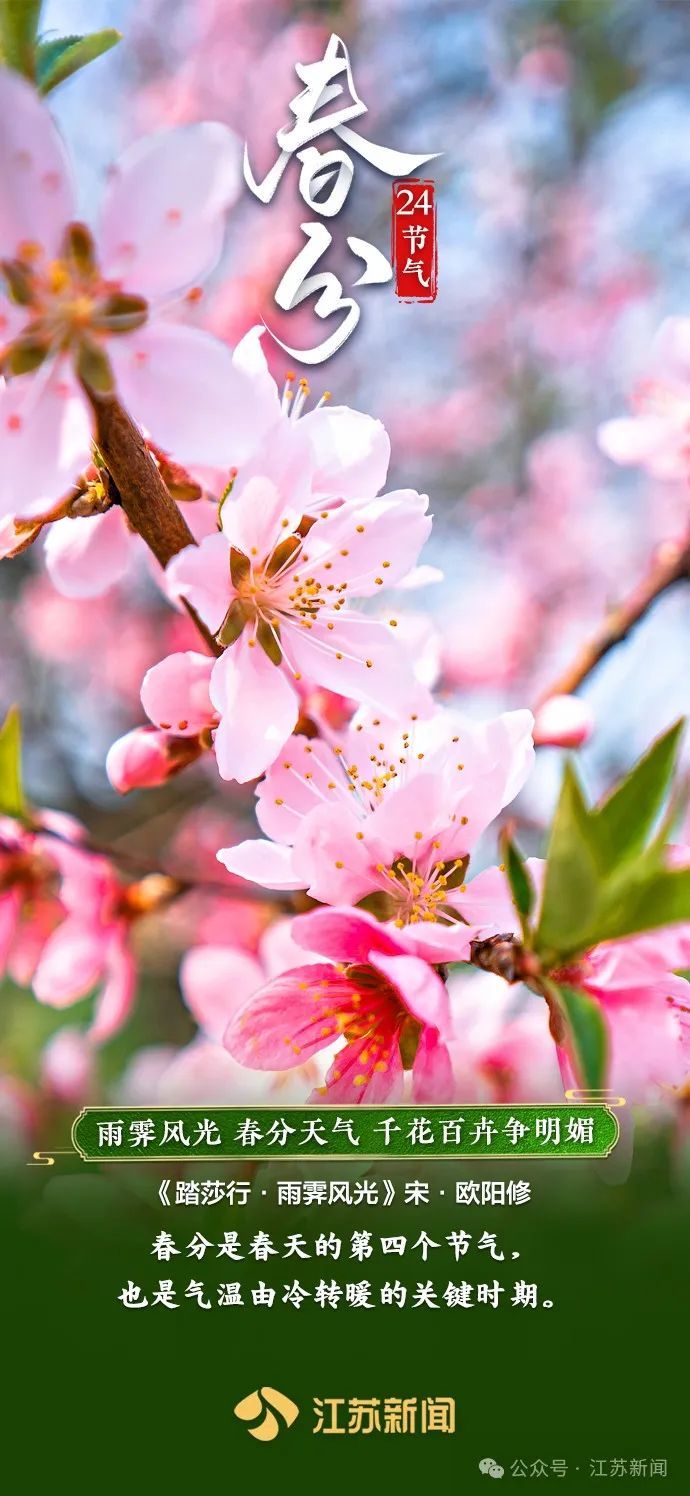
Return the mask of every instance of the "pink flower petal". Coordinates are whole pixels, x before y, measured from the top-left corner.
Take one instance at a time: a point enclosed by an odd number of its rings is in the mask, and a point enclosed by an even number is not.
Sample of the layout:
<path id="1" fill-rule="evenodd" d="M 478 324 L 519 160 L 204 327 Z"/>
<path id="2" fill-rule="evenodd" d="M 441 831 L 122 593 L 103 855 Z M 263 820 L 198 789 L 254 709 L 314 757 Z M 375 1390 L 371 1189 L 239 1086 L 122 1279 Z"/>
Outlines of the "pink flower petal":
<path id="1" fill-rule="evenodd" d="M 492 934 L 503 934 L 518 933 L 520 927 L 517 912 L 512 901 L 509 885 L 504 871 L 497 867 L 490 867 L 469 881 L 464 890 L 456 889 L 449 892 L 448 903 L 460 912 L 469 925 L 476 927 L 472 937 L 483 938 Z M 544 881 L 545 863 L 543 859 L 527 858 L 526 865 L 535 890 L 537 902 L 540 900 Z"/>
<path id="2" fill-rule="evenodd" d="M 238 458 L 239 468 L 230 503 L 225 505 L 223 513 L 231 513 L 235 506 L 243 497 L 248 484 L 259 479 L 273 483 L 283 500 L 277 512 L 274 528 L 257 533 L 249 529 L 245 531 L 247 544 L 255 544 L 260 553 L 267 554 L 276 539 L 282 515 L 290 516 L 293 529 L 304 514 L 310 511 L 312 496 L 311 490 L 312 452 L 301 423 L 278 416 L 269 430 L 265 428 L 262 400 L 258 397 L 254 402 L 247 432 L 251 431 L 255 449 L 248 459 Z M 251 508 L 247 517 L 251 522 Z"/>
<path id="3" fill-rule="evenodd" d="M 214 665 L 211 677 L 211 700 L 222 718 L 215 736 L 214 746 L 220 774 L 225 779 L 245 782 L 257 777 L 268 768 L 293 731 L 298 718 L 299 704 L 297 694 L 281 668 L 274 665 L 259 647 L 251 648 L 243 635 Z"/>
<path id="4" fill-rule="evenodd" d="M 158 447 L 173 453 L 177 461 L 190 467 L 196 464 L 227 469 L 240 460 L 251 424 L 253 398 L 251 381 L 234 365 L 229 348 L 206 332 L 189 326 L 168 324 L 158 320 L 127 336 L 110 340 L 108 348 L 120 396 L 132 417 L 144 428 Z"/>
<path id="5" fill-rule="evenodd" d="M 374 596 L 383 585 L 391 587 L 404 578 L 414 565 L 431 530 L 432 519 L 428 512 L 428 497 L 413 490 L 399 490 L 373 499 L 365 504 L 351 502 L 331 511 L 326 518 L 319 519 L 309 533 L 309 568 L 323 584 L 347 582 L 348 594 L 355 597 Z"/>
<path id="6" fill-rule="evenodd" d="M 308 438 L 312 449 L 315 466 L 312 482 L 315 492 L 347 499 L 365 499 L 378 494 L 386 480 L 390 455 L 390 441 L 382 423 L 370 416 L 343 406 L 325 405 L 304 415 L 299 422 Z"/>
<path id="7" fill-rule="evenodd" d="M 134 540 L 125 523 L 124 516 L 119 506 L 114 506 L 104 514 L 61 520 L 51 526 L 46 538 L 44 551 L 47 569 L 54 586 L 64 597 L 83 598 L 98 596 L 126 576 L 134 558 Z"/>
<path id="8" fill-rule="evenodd" d="M 371 1039 L 366 1036 L 348 1043 L 336 1053 L 323 1085 L 311 1095 L 310 1100 L 316 1104 L 321 1098 L 328 1103 L 369 1104 L 398 1100 L 402 1097 L 404 1089 L 404 1072 L 395 1029 L 391 1029 L 380 1034 L 375 1058 L 371 1053 Z"/>
<path id="9" fill-rule="evenodd" d="M 39 99 L 34 88 L 15 73 L 3 68 L 0 72 L 0 113 L 3 123 L 0 139 L 0 258 L 14 258 L 21 243 L 29 242 L 41 246 L 49 259 L 58 252 L 65 225 L 74 215 L 74 199 L 65 150 L 48 109 Z"/>
<path id="10" fill-rule="evenodd" d="M 232 355 L 233 366 L 239 375 L 243 376 L 245 388 L 251 391 L 251 408 L 244 398 L 233 401 L 233 423 L 232 436 L 234 453 L 233 466 L 241 466 L 235 485 L 235 492 L 239 492 L 246 476 L 264 475 L 273 478 L 275 474 L 274 464 L 276 439 L 279 428 L 285 428 L 289 425 L 281 416 L 281 404 L 275 382 L 271 376 L 261 344 L 261 339 L 266 330 L 262 325 L 251 329 L 238 343 Z M 200 474 L 208 491 L 219 496 L 227 485 L 227 468 L 211 468 L 202 469 Z"/>
<path id="11" fill-rule="evenodd" d="M 209 693 L 210 679 L 214 664 L 214 658 L 192 651 L 170 655 L 149 670 L 144 677 L 141 689 L 141 700 L 145 713 L 156 726 L 177 736 L 196 736 L 216 720 Z"/>
<path id="12" fill-rule="evenodd" d="M 232 873 L 258 885 L 277 890 L 289 890 L 304 889 L 304 881 L 294 870 L 292 848 L 261 839 L 243 841 L 232 847 L 219 849 L 217 859 Z"/>
<path id="13" fill-rule="evenodd" d="M 373 949 L 368 958 L 372 965 L 383 974 L 396 989 L 409 1012 L 422 1023 L 436 1029 L 445 1036 L 450 1028 L 450 1009 L 448 992 L 445 984 L 429 964 L 412 955 L 389 955 Z"/>
<path id="14" fill-rule="evenodd" d="M 398 932 L 386 925 L 382 924 L 366 911 L 340 908 L 323 908 L 295 918 L 292 923 L 292 937 L 298 945 L 334 961 L 355 964 L 368 964 L 373 952 L 393 956 L 404 954 L 405 948 L 397 937 Z"/>
<path id="15" fill-rule="evenodd" d="M 217 946 L 200 946 L 187 951 L 180 968 L 180 984 L 184 1000 L 198 1025 L 210 1039 L 220 1044 L 233 1014 L 264 983 L 264 975 L 260 963 L 245 952 L 233 948 Z"/>
<path id="16" fill-rule="evenodd" d="M 647 1002 L 652 994 L 657 993 L 661 1002 L 676 996 L 686 1003 L 690 990 L 684 979 L 672 976 L 672 967 L 681 962 L 683 951 L 687 952 L 687 927 L 680 926 L 657 930 L 648 934 L 599 945 L 583 959 L 580 975 L 583 986 L 600 998 L 602 1002 Z M 685 929 L 685 941 L 679 941 L 678 935 Z"/>
<path id="17" fill-rule="evenodd" d="M 513 904 L 507 879 L 504 872 L 498 867 L 490 867 L 469 881 L 463 893 L 458 889 L 450 891 L 448 901 L 453 907 L 458 909 L 470 924 L 486 928 L 487 934 L 514 933 L 519 930 L 519 918 Z"/>
<path id="18" fill-rule="evenodd" d="M 209 629 L 214 633 L 218 630 L 226 614 L 232 594 L 231 590 L 229 566 L 230 547 L 224 535 L 218 533 L 205 537 L 198 546 L 189 546 L 178 554 L 166 568 L 166 580 L 170 596 L 185 599 L 191 604 Z"/>
<path id="19" fill-rule="evenodd" d="M 360 614 L 345 613 L 337 617 L 332 632 L 319 617 L 308 631 L 290 625 L 284 629 L 285 647 L 293 664 L 310 680 L 341 695 L 379 708 L 394 715 L 407 709 L 410 702 L 421 715 L 430 710 L 431 702 L 428 691 L 415 680 L 411 662 L 387 625 Z"/>
<path id="20" fill-rule="evenodd" d="M 353 984 L 330 965 L 313 964 L 295 969 L 275 978 L 251 998 L 231 1020 L 224 1037 L 224 1045 L 236 1059 L 252 1068 L 281 1070 L 303 1063 L 311 1055 L 328 1046 L 338 1035 L 338 1026 L 326 1016 L 343 1003 L 351 1004 Z"/>
<path id="21" fill-rule="evenodd" d="M 103 205 L 100 238 L 103 269 L 109 277 L 124 280 L 129 289 L 150 298 L 158 298 L 203 279 L 214 266 L 222 249 L 226 212 L 238 196 L 242 184 L 239 140 L 222 123 L 206 122 L 167 130 L 137 141 L 116 164 Z"/>
<path id="22" fill-rule="evenodd" d="M 625 1096 L 628 1103 L 649 1104 L 668 1102 L 671 1086 L 682 1086 L 687 1077 L 688 1057 L 677 1015 L 672 1006 L 659 1001 L 643 1005 L 638 1002 L 608 1008 L 605 1015 L 610 1051 L 609 1069 L 605 1083 L 617 1094 Z M 563 1066 L 565 1085 L 577 1084 L 567 1059 Z M 640 1042 L 640 1035 L 644 1033 L 644 1042 Z"/>
<path id="23" fill-rule="evenodd" d="M 253 476 L 240 489 L 239 496 L 232 495 L 223 505 L 221 516 L 222 529 L 230 545 L 239 549 L 247 556 L 257 554 L 262 559 L 269 555 L 273 548 L 283 536 L 292 533 L 298 524 L 302 513 L 301 506 L 294 508 L 284 490 L 266 476 Z"/>
<path id="24" fill-rule="evenodd" d="M 44 1048 L 41 1057 L 41 1084 L 48 1094 L 59 1099 L 64 1104 L 76 1106 L 87 1097 L 92 1087 L 94 1078 L 94 1060 L 93 1051 L 84 1032 L 75 1027 L 63 1027 L 54 1034 Z"/>
<path id="25" fill-rule="evenodd" d="M 67 364 L 60 361 L 50 366 L 44 366 L 35 374 L 22 376 L 0 390 L 0 518 L 10 515 L 19 519 L 27 519 L 49 512 L 72 485 L 91 458 L 91 423 L 84 401 Z"/>
<path id="26" fill-rule="evenodd" d="M 270 372 L 263 348 L 262 339 L 267 329 L 261 324 L 250 329 L 235 347 L 233 358 L 235 365 L 252 379 L 254 392 L 256 401 L 261 410 L 261 433 L 265 432 L 278 421 L 281 411 L 281 405 L 276 384 Z"/>
<path id="27" fill-rule="evenodd" d="M 80 920 L 98 922 L 117 885 L 111 864 L 107 858 L 84 850 L 78 843 L 66 840 L 71 830 L 68 817 L 57 817 L 50 812 L 50 822 L 44 813 L 43 820 L 58 834 L 54 836 L 37 836 L 36 844 L 59 870 L 61 876 L 60 901 L 70 913 L 75 915 L 77 925 Z"/>
<path id="28" fill-rule="evenodd" d="M 101 978 L 107 954 L 107 941 L 102 928 L 89 926 L 75 917 L 68 917 L 47 940 L 34 975 L 33 990 L 38 1001 L 57 1008 L 68 1006 L 86 996 Z"/>
<path id="29" fill-rule="evenodd" d="M 136 969 L 133 957 L 121 933 L 116 932 L 110 942 L 108 953 L 105 983 L 96 1003 L 93 1020 L 88 1032 L 92 1044 L 101 1044 L 110 1038 L 123 1027 L 130 1013 L 136 993 Z"/>
<path id="30" fill-rule="evenodd" d="M 452 815 L 445 780 L 440 774 L 415 773 L 406 781 L 393 781 L 387 788 L 379 804 L 366 820 L 366 841 L 376 841 L 383 857 L 376 858 L 390 864 L 398 853 L 417 854 L 422 865 L 426 866 L 430 858 L 434 861 L 443 857 L 445 848 L 437 849 L 437 857 L 433 857 L 434 843 L 438 839 L 439 831 L 446 827 Z M 457 831 L 462 843 L 463 830 Z"/>
<path id="31" fill-rule="evenodd" d="M 21 892 L 18 888 L 14 888 L 0 896 L 0 976 L 4 976 L 10 951 L 14 940 L 21 909 L 22 899 Z"/>
<path id="32" fill-rule="evenodd" d="M 292 737 L 259 786 L 257 793 L 256 814 L 261 830 L 278 842 L 294 843 L 303 817 L 327 801 L 342 799 L 347 805 L 348 797 L 347 783 L 337 756 L 328 744 L 318 739 L 311 740 L 300 734 Z M 358 819 L 353 815 L 353 824 Z"/>
<path id="33" fill-rule="evenodd" d="M 454 1094 L 454 1080 L 452 1063 L 448 1048 L 439 1038 L 437 1033 L 427 1028 L 421 1034 L 412 1069 L 412 1095 L 414 1102 L 429 1103 L 440 1103 L 452 1101 Z"/>
<path id="34" fill-rule="evenodd" d="M 336 803 L 332 805 L 321 805 L 307 816 L 298 827 L 293 854 L 293 867 L 312 897 L 329 904 L 356 904 L 362 897 L 379 890 L 380 880 L 375 873 L 376 864 L 385 859 L 385 850 L 382 846 L 377 857 L 375 843 L 360 838 L 359 822 L 348 805 Z"/>
<path id="35" fill-rule="evenodd" d="M 454 806 L 459 822 L 458 835 L 464 850 L 471 849 L 502 808 L 513 800 L 527 779 L 534 763 L 533 718 L 529 711 L 520 710 L 506 713 L 488 722 L 475 722 L 457 716 L 458 736 L 446 751 L 446 774 L 453 786 Z M 464 826 L 460 816 L 468 817 Z"/>
<path id="36" fill-rule="evenodd" d="M 407 948 L 411 954 L 431 963 L 464 961 L 468 959 L 472 940 L 481 936 L 483 932 L 474 927 L 459 922 L 446 924 L 420 921 L 414 924 L 407 924 L 395 932 L 400 938 L 400 944 Z"/>

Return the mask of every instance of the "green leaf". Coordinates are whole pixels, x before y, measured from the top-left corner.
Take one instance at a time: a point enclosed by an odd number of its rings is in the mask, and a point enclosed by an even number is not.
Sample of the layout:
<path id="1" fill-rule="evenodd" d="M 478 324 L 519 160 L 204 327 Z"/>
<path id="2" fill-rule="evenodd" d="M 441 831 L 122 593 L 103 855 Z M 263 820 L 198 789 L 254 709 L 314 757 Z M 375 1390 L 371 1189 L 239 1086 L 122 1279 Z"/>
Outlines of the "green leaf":
<path id="1" fill-rule="evenodd" d="M 512 839 L 508 830 L 504 829 L 501 835 L 501 851 L 514 905 L 520 917 L 523 936 L 525 940 L 529 934 L 529 920 L 536 903 L 536 891 L 524 858 Z"/>
<path id="2" fill-rule="evenodd" d="M 557 990 L 560 1004 L 567 1020 L 570 1051 L 577 1079 L 581 1087 L 592 1090 L 602 1090 L 606 1084 L 608 1061 L 608 1036 L 605 1022 L 600 1005 L 592 998 L 583 992 L 567 986 L 559 986 Z"/>
<path id="3" fill-rule="evenodd" d="M 591 831 L 602 854 L 610 865 L 619 864 L 623 859 L 636 856 L 643 848 L 664 804 L 676 764 L 684 723 L 681 719 L 654 743 L 629 774 L 605 801 L 590 815 Z"/>
<path id="4" fill-rule="evenodd" d="M 551 966 L 558 955 L 585 948 L 583 938 L 596 913 L 599 889 L 605 870 L 601 867 L 590 837 L 587 808 L 575 770 L 571 764 L 566 764 L 561 794 L 554 819 L 548 848 L 543 900 L 536 940 L 538 950 L 546 956 L 546 964 Z"/>
<path id="5" fill-rule="evenodd" d="M 573 767 L 568 765 L 548 847 L 543 901 L 535 945 L 545 970 L 556 971 L 598 944 L 690 918 L 690 873 L 667 866 L 667 839 L 677 803 L 670 799 L 670 811 L 662 815 L 679 749 L 682 723 L 678 723 L 659 739 L 607 799 L 598 807 L 588 808 Z"/>
<path id="6" fill-rule="evenodd" d="M 672 870 L 661 865 L 648 871 L 641 867 L 634 875 L 613 881 L 606 891 L 596 919 L 587 933 L 585 950 L 606 940 L 620 939 L 670 924 L 690 920 L 690 868 Z"/>
<path id="7" fill-rule="evenodd" d="M 114 29 L 110 28 L 87 35 L 66 37 L 40 43 L 36 57 L 36 79 L 39 92 L 45 95 L 90 62 L 95 60 L 114 47 L 121 39 L 121 34 Z"/>
<path id="8" fill-rule="evenodd" d="M 26 814 L 26 806 L 23 794 L 21 776 L 21 724 L 19 710 L 14 706 L 9 711 L 0 730 L 0 812 L 5 815 L 22 819 Z"/>
<path id="9" fill-rule="evenodd" d="M 42 0 L 0 0 L 0 54 L 5 62 L 16 71 L 31 79 L 35 77 L 35 61 L 36 39 Z"/>

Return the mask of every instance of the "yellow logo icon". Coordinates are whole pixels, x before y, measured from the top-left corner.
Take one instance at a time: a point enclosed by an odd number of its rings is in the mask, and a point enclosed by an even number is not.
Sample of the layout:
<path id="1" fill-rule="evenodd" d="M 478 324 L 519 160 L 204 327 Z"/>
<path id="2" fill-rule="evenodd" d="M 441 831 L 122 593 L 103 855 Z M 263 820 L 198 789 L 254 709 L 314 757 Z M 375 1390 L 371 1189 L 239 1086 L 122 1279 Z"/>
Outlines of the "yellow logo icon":
<path id="1" fill-rule="evenodd" d="M 254 1438 L 262 1442 L 269 1442 L 275 1439 L 280 1432 L 281 1426 L 275 1414 L 278 1414 L 285 1428 L 289 1428 L 297 1418 L 299 1409 L 287 1396 L 269 1386 L 265 1386 L 251 1393 L 237 1403 L 234 1409 L 235 1415 L 244 1422 L 254 1424 L 247 1430 Z"/>

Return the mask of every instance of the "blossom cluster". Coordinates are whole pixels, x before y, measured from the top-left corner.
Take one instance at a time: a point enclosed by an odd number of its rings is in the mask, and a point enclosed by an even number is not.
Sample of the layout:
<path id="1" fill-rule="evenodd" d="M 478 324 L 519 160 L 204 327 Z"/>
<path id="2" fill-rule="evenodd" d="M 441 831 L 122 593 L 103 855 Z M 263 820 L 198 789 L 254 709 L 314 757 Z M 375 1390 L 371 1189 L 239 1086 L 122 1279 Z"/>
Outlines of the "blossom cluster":
<path id="1" fill-rule="evenodd" d="M 607 1085 L 645 1101 L 683 1085 L 688 1065 L 687 986 L 690 928 L 680 917 L 594 944 L 542 970 L 525 958 L 515 978 L 484 957 L 497 940 L 518 950 L 525 930 L 498 843 L 499 824 L 534 772 L 535 744 L 579 745 L 594 728 L 590 710 L 568 693 L 548 696 L 536 716 L 520 708 L 482 717 L 462 711 L 439 678 L 439 656 L 453 649 L 409 603 L 440 578 L 423 554 L 433 526 L 427 494 L 388 485 L 391 442 L 382 421 L 323 397 L 313 404 L 307 382 L 288 371 L 282 389 L 271 374 L 262 326 L 252 326 L 233 348 L 193 320 L 202 284 L 216 267 L 241 178 L 239 141 L 224 124 L 182 124 L 135 143 L 109 176 L 97 228 L 82 223 L 65 149 L 49 111 L 28 82 L 3 69 L 0 82 L 0 554 L 9 559 L 40 540 L 50 585 L 76 610 L 92 599 L 105 610 L 113 588 L 136 572 L 169 612 L 140 674 L 141 723 L 110 743 L 106 772 L 119 794 L 165 786 L 194 766 L 245 810 L 252 792 L 260 837 L 211 831 L 220 892 L 211 918 L 189 916 L 178 982 L 197 1034 L 181 1049 L 153 1048 L 133 1061 L 122 1088 L 130 1100 L 216 1103 L 268 1099 L 349 1102 L 555 1099 L 582 1080 L 570 1030 L 553 1011 L 553 984 L 584 993 L 604 1019 Z M 90 1027 L 57 1030 L 44 1054 L 45 1083 L 70 1100 L 89 1091 L 92 1053 L 128 1020 L 134 999 L 141 921 L 156 914 L 162 943 L 172 907 L 193 900 L 194 853 L 186 849 L 180 879 L 150 870 L 128 880 L 74 820 L 53 812 L 16 812 L 0 819 L 0 966 L 43 1003 L 62 1010 L 99 991 Z M 688 323 L 677 318 L 663 328 L 657 352 L 665 374 L 641 389 L 633 418 L 607 422 L 600 447 L 616 461 L 674 478 L 687 467 Z M 119 410 L 134 423 L 148 464 L 186 535 L 165 563 L 147 552 L 100 447 L 103 410 Z M 544 865 L 530 858 L 527 875 L 540 900 Z M 163 631 L 174 647 L 159 658 Z"/>

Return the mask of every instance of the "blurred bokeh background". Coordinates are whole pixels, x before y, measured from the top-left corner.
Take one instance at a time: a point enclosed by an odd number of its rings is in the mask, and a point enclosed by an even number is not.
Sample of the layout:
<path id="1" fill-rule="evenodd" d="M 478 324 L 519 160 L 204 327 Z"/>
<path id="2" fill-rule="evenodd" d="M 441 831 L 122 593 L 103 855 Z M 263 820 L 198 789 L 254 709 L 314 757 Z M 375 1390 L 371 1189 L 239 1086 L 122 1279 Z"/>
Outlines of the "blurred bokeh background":
<path id="1" fill-rule="evenodd" d="M 390 486 L 411 486 L 430 493 L 436 524 L 426 559 L 443 567 L 444 581 L 407 597 L 410 637 L 438 674 L 440 694 L 479 715 L 534 703 L 609 608 L 643 577 L 659 547 L 685 536 L 687 480 L 614 465 L 596 443 L 599 424 L 624 412 L 650 372 L 652 339 L 664 316 L 690 313 L 690 6 L 682 0 L 347 0 L 341 4 L 258 0 L 46 0 L 43 31 L 61 34 L 115 24 L 124 35 L 120 46 L 57 91 L 50 103 L 75 157 L 85 213 L 93 216 L 107 164 L 139 134 L 189 120 L 220 118 L 247 140 L 257 175 L 276 158 L 275 134 L 298 87 L 293 64 L 320 57 L 332 29 L 349 44 L 357 90 L 369 108 L 361 132 L 389 146 L 443 154 L 432 164 L 439 204 L 439 295 L 434 305 L 399 305 L 390 286 L 363 291 L 360 327 L 335 360 L 309 374 L 316 399 L 326 382 L 335 399 L 382 418 L 393 441 Z M 253 796 L 221 784 L 211 766 L 194 768 L 161 789 L 120 799 L 107 783 L 103 760 L 112 741 L 142 718 L 138 695 L 143 671 L 171 648 L 194 646 L 189 626 L 170 611 L 145 562 L 106 596 L 75 603 L 54 591 L 37 547 L 0 566 L 0 704 L 20 703 L 24 720 L 26 785 L 32 801 L 76 813 L 95 840 L 127 858 L 219 884 L 215 849 L 247 833 Z M 606 659 L 583 688 L 596 728 L 580 755 L 591 788 L 599 791 L 690 703 L 690 588 L 680 585 L 664 595 L 633 635 Z M 136 1016 L 100 1057 L 96 1088 L 110 1083 L 140 1046 L 183 1044 L 193 1029 L 177 992 L 177 963 L 186 943 L 202 940 L 255 942 L 266 912 L 209 886 L 142 933 L 143 976 Z M 244 192 L 229 219 L 225 256 L 193 316 L 232 344 L 262 317 L 286 336 L 272 297 L 297 248 L 303 208 L 289 171 L 268 208 Z M 30 1111 L 46 1042 L 63 1019 L 7 983 L 0 1013 L 0 1066 Z M 337 229 L 389 247 L 390 180 L 356 161 L 354 185 Z M 559 781 L 561 752 L 545 748 L 520 806 L 523 845 L 536 851 Z M 282 381 L 288 361 L 266 338 L 273 372 Z M 307 312 L 297 314 L 304 343 L 313 329 Z"/>

